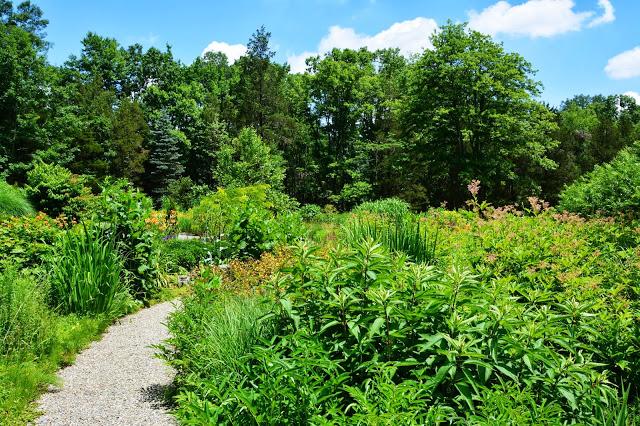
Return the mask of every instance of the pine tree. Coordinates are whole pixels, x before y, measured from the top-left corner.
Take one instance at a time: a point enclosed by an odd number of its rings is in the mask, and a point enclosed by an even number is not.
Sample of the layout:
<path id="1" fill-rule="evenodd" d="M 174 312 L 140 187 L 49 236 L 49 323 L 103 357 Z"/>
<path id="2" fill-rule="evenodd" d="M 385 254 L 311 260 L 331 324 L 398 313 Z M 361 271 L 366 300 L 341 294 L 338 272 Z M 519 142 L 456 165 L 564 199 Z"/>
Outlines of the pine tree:
<path id="1" fill-rule="evenodd" d="M 148 169 L 147 190 L 159 200 L 162 196 L 166 194 L 168 186 L 174 181 L 181 177 L 184 171 L 184 167 L 181 162 L 182 157 L 180 146 L 183 142 L 183 135 L 172 126 L 169 116 L 163 112 L 151 125 L 151 136 L 150 151 L 146 169 Z"/>

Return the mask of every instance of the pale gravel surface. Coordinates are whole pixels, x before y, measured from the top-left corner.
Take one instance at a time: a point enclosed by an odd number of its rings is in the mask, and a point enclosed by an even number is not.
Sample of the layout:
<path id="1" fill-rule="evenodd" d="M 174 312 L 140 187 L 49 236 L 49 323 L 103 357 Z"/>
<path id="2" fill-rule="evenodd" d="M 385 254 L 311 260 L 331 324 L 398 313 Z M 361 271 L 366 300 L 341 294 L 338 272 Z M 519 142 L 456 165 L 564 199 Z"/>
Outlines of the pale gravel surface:
<path id="1" fill-rule="evenodd" d="M 168 413 L 163 400 L 163 391 L 172 381 L 174 373 L 163 361 L 154 357 L 155 350 L 149 346 L 160 343 L 169 336 L 165 325 L 168 315 L 175 308 L 172 301 L 153 306 L 121 319 L 109 328 L 103 337 L 77 356 L 75 363 L 59 372 L 63 385 L 42 396 L 38 402 L 39 408 L 44 414 L 35 423 L 39 425 L 176 425 L 173 417 Z"/>

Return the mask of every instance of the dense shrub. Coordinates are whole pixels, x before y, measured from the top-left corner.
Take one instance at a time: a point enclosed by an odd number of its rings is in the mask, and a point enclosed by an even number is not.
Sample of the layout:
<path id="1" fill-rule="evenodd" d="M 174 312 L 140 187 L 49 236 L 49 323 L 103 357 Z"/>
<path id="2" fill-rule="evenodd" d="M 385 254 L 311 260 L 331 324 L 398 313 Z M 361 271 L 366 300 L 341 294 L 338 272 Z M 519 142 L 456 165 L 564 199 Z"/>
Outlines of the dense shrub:
<path id="1" fill-rule="evenodd" d="M 410 205 L 406 202 L 397 198 L 388 198 L 375 201 L 364 202 L 353 209 L 354 213 L 370 213 L 385 216 L 392 218 L 402 217 L 410 212 Z"/>
<path id="2" fill-rule="evenodd" d="M 128 289 L 123 280 L 124 276 L 122 261 L 119 256 L 113 236 L 109 237 L 102 230 L 83 227 L 78 227 L 67 232 L 61 237 L 52 266 L 52 298 L 54 305 L 64 313 L 68 313 L 115 316 L 125 312 L 128 299 Z"/>
<path id="3" fill-rule="evenodd" d="M 28 275 L 21 275 L 13 269 L 8 269 L 0 274 L 0 356 L 18 356 L 25 352 L 37 355 L 43 354 L 51 347 L 54 334 L 52 313 L 49 311 L 46 298 L 46 288 L 35 282 L 34 278 Z"/>
<path id="4" fill-rule="evenodd" d="M 147 225 L 147 220 L 151 216 L 152 201 L 139 190 L 133 188 L 130 183 L 124 180 L 118 181 L 107 181 L 102 188 L 101 193 L 92 200 L 88 207 L 86 218 L 99 223 L 108 235 L 115 240 L 119 252 L 124 261 L 124 266 L 132 294 L 137 298 L 145 300 L 152 296 L 158 289 L 158 243 L 155 235 Z"/>
<path id="5" fill-rule="evenodd" d="M 191 271 L 208 259 L 213 259 L 217 258 L 219 246 L 215 244 L 202 241 L 197 239 L 187 240 L 170 239 L 163 242 L 161 246 L 162 258 L 162 263 L 167 272 L 172 273 L 179 272 L 182 270 Z"/>
<path id="6" fill-rule="evenodd" d="M 494 219 L 482 219 L 472 212 L 433 211 L 422 219 L 428 229 L 441 228 L 435 267 L 407 262 L 405 256 L 394 256 L 372 239 L 353 240 L 326 253 L 302 244 L 295 251 L 286 275 L 275 277 L 270 314 L 252 320 L 259 340 L 237 360 L 218 360 L 215 369 L 207 368 L 203 349 L 213 342 L 204 332 L 208 326 L 190 322 L 190 312 L 199 312 L 225 300 L 215 288 L 205 287 L 185 304 L 185 312 L 170 326 L 178 349 L 167 357 L 179 371 L 178 416 L 184 423 L 271 424 L 433 424 L 437 423 L 482 424 L 625 424 L 632 421 L 635 412 L 625 404 L 637 405 L 640 362 L 637 249 L 638 233 L 607 221 L 585 221 L 577 216 L 542 213 L 536 216 L 520 216 L 496 208 Z"/>
<path id="7" fill-rule="evenodd" d="M 576 182 L 568 186 L 561 192 L 559 208 L 589 217 L 600 215 L 614 216 L 621 214 L 640 217 L 640 159 L 635 151 L 625 150 L 620 152 L 612 162 L 600 166 L 596 166 L 594 170 L 582 177 Z"/>
<path id="8" fill-rule="evenodd" d="M 53 245 L 57 237 L 62 231 L 57 223 L 41 212 L 35 216 L 0 218 L 0 269 L 5 265 L 10 265 L 17 268 L 26 268 L 40 265 L 52 252 Z"/>
<path id="9" fill-rule="evenodd" d="M 171 208 L 176 208 L 184 211 L 189 209 L 196 205 L 200 199 L 211 191 L 210 188 L 205 185 L 197 185 L 188 177 L 182 177 L 170 183 L 167 189 L 166 201 L 162 204 L 166 204 Z"/>
<path id="10" fill-rule="evenodd" d="M 322 209 L 319 205 L 313 204 L 308 204 L 300 207 L 300 213 L 302 217 L 305 221 L 312 221 L 316 219 L 323 213 Z"/>
<path id="11" fill-rule="evenodd" d="M 34 210 L 30 203 L 19 189 L 12 186 L 0 179 L 0 216 L 26 216 L 34 213 Z"/>
<path id="12" fill-rule="evenodd" d="M 301 218 L 297 213 L 287 211 L 276 213 L 274 206 L 269 195 L 269 188 L 266 184 L 247 187 L 228 189 L 220 189 L 215 193 L 203 198 L 197 206 L 192 209 L 192 220 L 191 224 L 194 229 L 209 240 L 220 244 L 221 250 L 221 256 L 229 258 L 236 257 L 257 257 L 263 252 L 273 249 L 277 244 L 291 241 L 303 233 Z"/>
<path id="13" fill-rule="evenodd" d="M 277 190 L 282 190 L 285 173 L 284 161 L 280 154 L 272 149 L 270 145 L 261 138 L 253 128 L 243 128 L 236 138 L 224 140 L 215 154 L 216 162 L 213 170 L 216 181 L 225 188 L 238 188 L 261 184 L 267 184 Z"/>
<path id="14" fill-rule="evenodd" d="M 63 167 L 58 165 L 39 162 L 34 165 L 33 169 L 28 172 L 26 191 L 28 196 L 39 211 L 43 211 L 53 218 L 63 214 L 69 218 L 75 218 L 81 214 L 90 195 L 90 191 L 85 185 L 85 179 L 81 176 L 75 175 Z"/>

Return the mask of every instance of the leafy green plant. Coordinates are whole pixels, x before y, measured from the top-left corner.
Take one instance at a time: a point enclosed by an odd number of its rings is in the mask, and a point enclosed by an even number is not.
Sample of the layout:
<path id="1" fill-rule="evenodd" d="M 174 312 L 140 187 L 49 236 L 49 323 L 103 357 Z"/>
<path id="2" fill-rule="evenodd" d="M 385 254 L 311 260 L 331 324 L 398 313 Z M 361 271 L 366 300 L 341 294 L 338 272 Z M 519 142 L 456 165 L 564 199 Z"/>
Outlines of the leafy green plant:
<path id="1" fill-rule="evenodd" d="M 215 244 L 204 242 L 200 240 L 186 240 L 170 239 L 163 242 L 160 247 L 161 253 L 162 263 L 167 271 L 171 273 L 182 271 L 190 271 L 194 269 L 201 263 L 210 258 L 217 258 L 219 246 Z"/>
<path id="2" fill-rule="evenodd" d="M 636 218 L 640 209 L 640 158 L 635 150 L 628 149 L 620 152 L 612 162 L 595 167 L 593 171 L 582 177 L 577 181 L 565 187 L 560 196 L 559 209 L 581 214 L 586 217 L 628 215 Z"/>
<path id="3" fill-rule="evenodd" d="M 391 251 L 371 237 L 353 238 L 347 234 L 341 244 L 323 249 L 304 243 L 297 244 L 286 271 L 273 277 L 270 309 L 256 325 L 268 324 L 270 333 L 255 343 L 230 370 L 206 370 L 206 354 L 191 351 L 208 344 L 206 335 L 189 336 L 192 330 L 183 325 L 195 316 L 184 312 L 185 318 L 169 327 L 182 348 L 168 359 L 179 371 L 178 416 L 184 423 L 265 424 L 499 424 L 513 422 L 520 424 L 633 424 L 639 354 L 636 278 L 638 269 L 631 266 L 637 235 L 608 221 L 586 222 L 578 217 L 541 212 L 535 216 L 518 216 L 507 211 L 496 219 L 484 219 L 472 212 L 451 212 L 434 210 L 420 222 L 424 229 L 443 228 L 437 243 L 438 265 L 415 263 L 399 250 Z M 193 298 L 189 310 L 207 311 L 210 300 Z M 216 297 L 216 286 L 206 288 L 208 297 Z M 393 220 L 383 224 L 391 229 Z"/>
<path id="4" fill-rule="evenodd" d="M 201 391 L 208 389 L 219 392 L 220 384 L 231 387 L 236 386 L 236 381 L 243 379 L 240 374 L 244 357 L 251 352 L 252 347 L 263 339 L 270 337 L 273 332 L 269 321 L 262 318 L 269 310 L 269 306 L 262 298 L 255 296 L 249 297 L 218 291 L 221 285 L 221 277 L 213 275 L 204 277 L 194 285 L 194 294 L 183 302 L 183 309 L 173 314 L 168 325 L 174 336 L 160 347 L 162 357 L 171 363 L 180 363 L 180 360 L 189 360 L 189 365 L 183 364 L 176 381 L 187 390 L 177 398 L 186 404 L 180 404 L 178 416 L 184 419 L 189 418 L 192 422 L 204 424 L 224 420 L 215 414 L 211 417 L 188 403 L 191 398 L 190 389 Z M 225 420 L 232 423 L 233 418 Z"/>
<path id="5" fill-rule="evenodd" d="M 7 216 L 27 216 L 32 214 L 35 212 L 30 203 L 19 189 L 12 186 L 5 182 L 0 180 L 0 216 L 6 215 Z"/>
<path id="6" fill-rule="evenodd" d="M 156 236 L 147 226 L 146 220 L 150 217 L 152 205 L 151 200 L 125 180 L 106 181 L 100 194 L 93 199 L 89 206 L 85 217 L 101 226 L 109 237 L 114 239 L 117 249 L 124 261 L 124 265 L 132 294 L 138 299 L 147 300 L 158 290 L 158 244 Z"/>
<path id="7" fill-rule="evenodd" d="M 285 175 L 284 161 L 279 153 L 271 148 L 269 144 L 265 143 L 253 128 L 244 128 L 239 133 L 237 137 L 223 142 L 216 152 L 216 163 L 214 169 L 214 175 L 218 183 L 225 188 L 242 187 L 265 184 L 279 190 L 283 189 L 283 182 Z"/>
<path id="8" fill-rule="evenodd" d="M 56 238 L 62 231 L 58 224 L 41 212 L 35 216 L 0 218 L 0 268 L 7 266 L 18 268 L 29 268 L 38 266 L 51 255 Z"/>
<path id="9" fill-rule="evenodd" d="M 74 175 L 70 171 L 59 165 L 37 162 L 27 174 L 27 180 L 26 193 L 36 208 L 52 217 L 64 215 L 70 218 L 76 218 L 81 214 L 90 195 L 90 191 L 85 185 L 86 181 L 82 176 Z"/>
<path id="10" fill-rule="evenodd" d="M 92 228 L 82 227 L 67 232 L 61 237 L 53 265 L 51 279 L 53 304 L 64 313 L 88 314 L 93 315 L 105 314 L 109 316 L 114 316 L 125 311 L 128 294 L 128 290 L 124 280 L 124 274 L 122 262 L 118 254 L 115 241 L 101 230 Z"/>
<path id="11" fill-rule="evenodd" d="M 256 185 L 248 187 L 225 189 L 220 189 L 215 193 L 202 199 L 198 205 L 191 210 L 191 226 L 207 239 L 220 245 L 222 258 L 245 257 L 257 257 L 264 251 L 272 250 L 277 244 L 292 241 L 303 234 L 302 221 L 299 213 L 287 211 L 276 211 L 270 197 L 269 187 L 265 185 Z"/>
<path id="12" fill-rule="evenodd" d="M 302 217 L 305 221 L 312 221 L 316 219 L 323 213 L 322 209 L 319 205 L 313 204 L 308 204 L 300 207 L 300 213 Z"/>
<path id="13" fill-rule="evenodd" d="M 200 199 L 201 198 L 211 192 L 210 188 L 204 185 L 197 185 L 188 177 L 182 177 L 170 183 L 167 189 L 167 193 L 165 197 L 167 201 L 162 203 L 179 209 L 185 211 L 195 206 Z"/>

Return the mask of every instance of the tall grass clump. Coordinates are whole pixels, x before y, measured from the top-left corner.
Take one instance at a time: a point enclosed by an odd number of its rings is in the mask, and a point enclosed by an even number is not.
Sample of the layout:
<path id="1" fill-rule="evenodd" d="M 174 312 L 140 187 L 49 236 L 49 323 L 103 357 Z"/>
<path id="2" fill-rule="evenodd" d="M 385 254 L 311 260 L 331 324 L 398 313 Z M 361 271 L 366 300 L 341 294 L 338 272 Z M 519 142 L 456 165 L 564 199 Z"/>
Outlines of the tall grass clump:
<path id="1" fill-rule="evenodd" d="M 391 218 L 400 218 L 406 215 L 410 212 L 410 205 L 405 201 L 398 198 L 388 198 L 379 200 L 364 202 L 353 209 L 353 213 L 369 213 L 383 216 Z"/>
<path id="2" fill-rule="evenodd" d="M 47 306 L 45 293 L 42 287 L 37 284 L 31 276 L 20 274 L 14 270 L 6 270 L 0 274 L 0 356 L 17 356 L 26 352 L 38 355 L 43 353 L 51 346 L 53 334 L 53 317 Z"/>
<path id="3" fill-rule="evenodd" d="M 368 239 L 378 242 L 393 252 L 402 252 L 418 263 L 432 263 L 435 259 L 435 253 L 437 238 L 436 234 L 432 235 L 425 225 L 411 215 L 405 215 L 391 220 L 373 216 L 356 216 L 344 226 L 345 239 L 349 244 Z"/>
<path id="4" fill-rule="evenodd" d="M 11 216 L 26 216 L 34 213 L 33 207 L 20 190 L 3 181 L 0 181 L 0 216 L 4 215 Z"/>
<path id="5" fill-rule="evenodd" d="M 196 363 L 190 367 L 191 372 L 206 377 L 215 376 L 219 377 L 235 370 L 237 364 L 241 359 L 261 337 L 268 335 L 268 327 L 258 320 L 268 311 L 260 297 L 248 297 L 212 290 L 220 286 L 220 277 L 214 276 L 211 280 L 197 283 L 194 289 L 194 295 L 184 303 L 184 309 L 173 315 L 168 327 L 174 331 L 174 338 L 168 341 L 169 352 L 189 350 L 188 358 Z"/>
<path id="6" fill-rule="evenodd" d="M 60 240 L 51 279 L 53 298 L 57 306 L 65 313 L 89 314 L 94 315 L 102 314 L 115 315 L 123 311 L 128 295 L 127 288 L 123 281 L 124 275 L 122 261 L 118 254 L 114 241 L 107 238 L 100 230 L 85 227 L 70 231 L 63 235 Z"/>
<path id="7" fill-rule="evenodd" d="M 245 417 L 227 418 L 201 413 L 199 409 L 190 406 L 190 401 L 197 401 L 196 394 L 214 392 L 219 395 L 215 399 L 226 397 L 218 392 L 221 387 L 229 390 L 243 387 L 240 381 L 244 377 L 245 359 L 251 352 L 253 346 L 273 335 L 272 322 L 263 318 L 269 309 L 262 298 L 256 296 L 238 295 L 217 290 L 221 284 L 220 277 L 215 276 L 196 283 L 193 295 L 185 300 L 182 309 L 173 314 L 168 325 L 173 337 L 160 347 L 162 357 L 177 368 L 176 384 L 182 391 L 175 399 L 180 403 L 176 415 L 181 419 L 190 419 L 196 424 L 242 424 Z"/>

